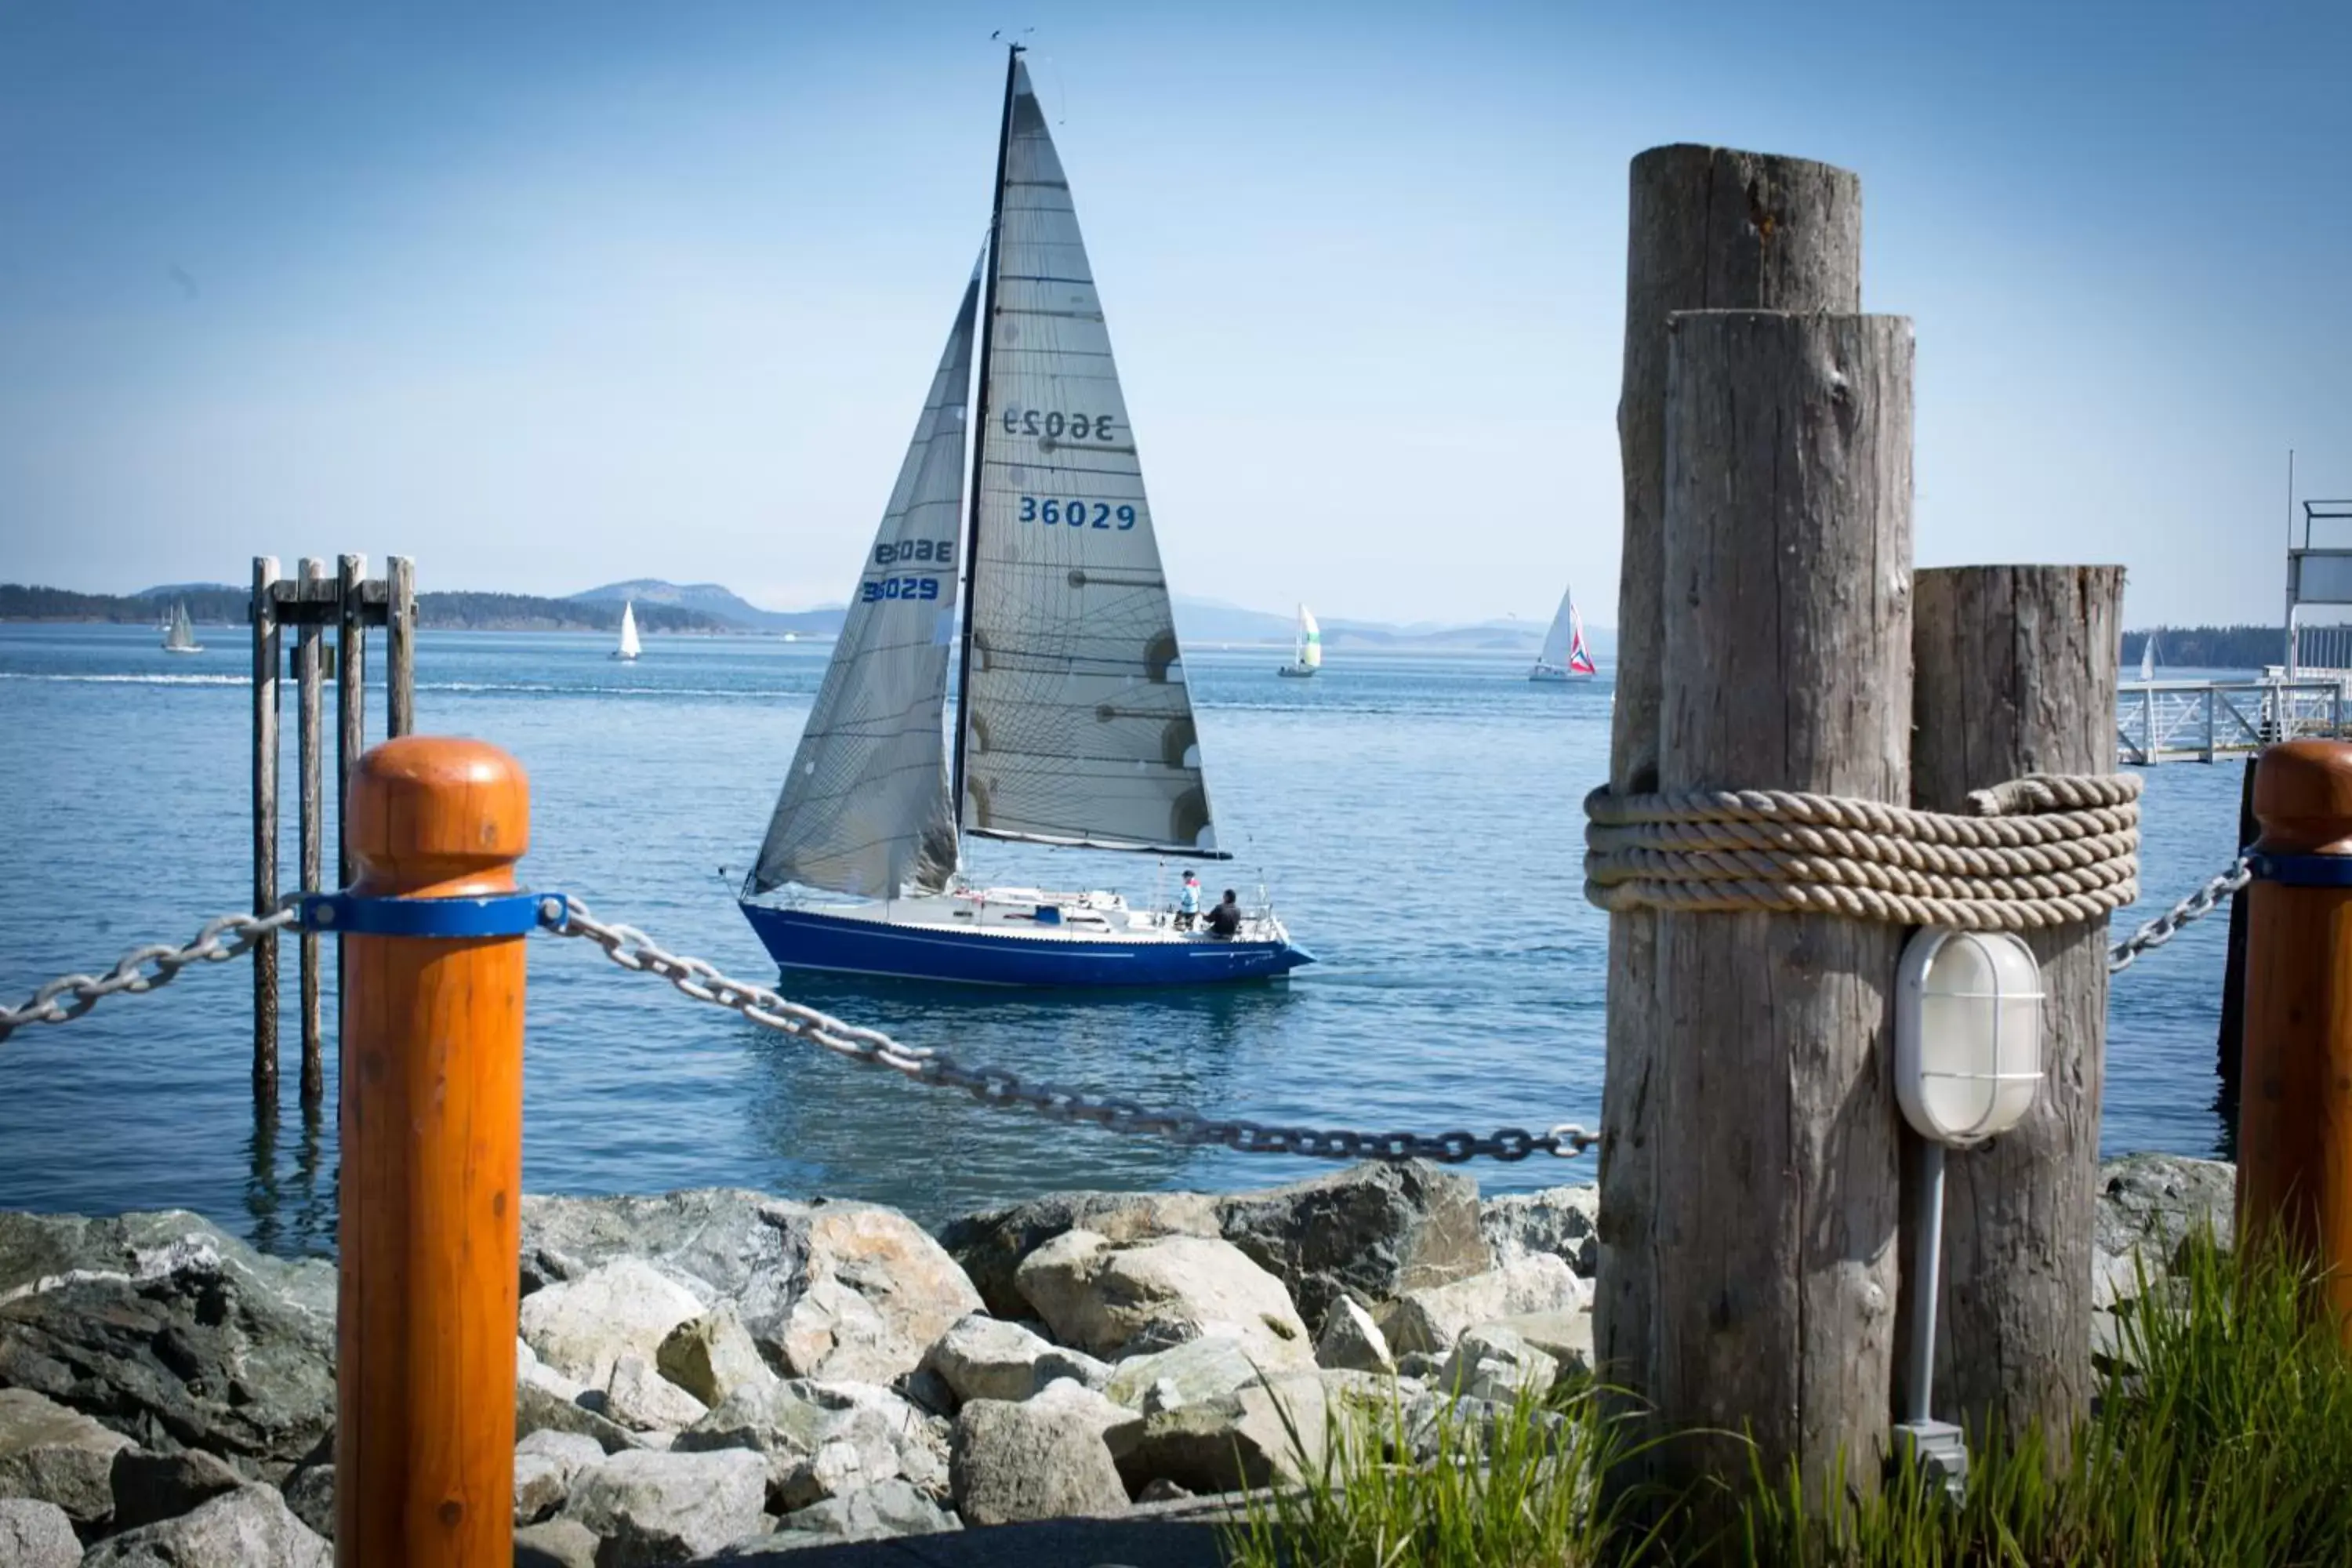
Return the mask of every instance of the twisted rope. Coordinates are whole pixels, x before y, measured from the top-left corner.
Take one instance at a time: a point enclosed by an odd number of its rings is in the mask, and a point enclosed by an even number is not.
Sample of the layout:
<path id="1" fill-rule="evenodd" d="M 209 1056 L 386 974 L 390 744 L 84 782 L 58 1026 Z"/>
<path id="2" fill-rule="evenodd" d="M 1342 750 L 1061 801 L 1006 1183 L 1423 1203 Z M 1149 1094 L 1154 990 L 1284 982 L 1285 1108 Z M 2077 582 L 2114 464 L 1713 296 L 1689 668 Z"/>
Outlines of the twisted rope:
<path id="1" fill-rule="evenodd" d="M 1693 790 L 1622 796 L 1599 788 L 1587 796 L 1586 898 L 1607 910 L 1812 912 L 1890 923 L 1977 931 L 2032 930 L 2097 919 L 2137 899 L 2138 776 L 2032 775 L 1969 794 L 1967 814 L 1928 812 L 1857 798 L 1800 792 Z"/>

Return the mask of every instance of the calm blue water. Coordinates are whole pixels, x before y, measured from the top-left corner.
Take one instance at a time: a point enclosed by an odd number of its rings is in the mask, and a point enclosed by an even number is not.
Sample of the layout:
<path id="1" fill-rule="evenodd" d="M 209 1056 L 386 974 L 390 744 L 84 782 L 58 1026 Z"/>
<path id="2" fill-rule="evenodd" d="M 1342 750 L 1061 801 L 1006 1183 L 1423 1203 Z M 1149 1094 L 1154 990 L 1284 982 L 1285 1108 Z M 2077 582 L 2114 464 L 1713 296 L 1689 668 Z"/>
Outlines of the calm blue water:
<path id="1" fill-rule="evenodd" d="M 1275 679 L 1277 654 L 1201 651 L 1188 661 L 1233 883 L 1267 883 L 1297 936 L 1323 960 L 1283 986 L 1105 1000 L 800 984 L 793 994 L 908 1038 L 1108 1093 L 1268 1120 L 1438 1131 L 1598 1120 L 1607 921 L 1580 899 L 1580 795 L 1606 773 L 1608 685 L 1533 688 L 1517 659 L 1342 657 L 1312 684 Z M 927 1219 L 1058 1188 L 1240 1187 L 1309 1174 L 1311 1162 L 1181 1150 L 1003 1112 L 812 1052 L 608 964 L 589 944 L 534 938 L 530 972 L 526 1180 L 530 1190 L 606 1192 L 715 1183 L 888 1201 Z M 534 840 L 525 876 L 749 978 L 775 973 L 733 905 L 731 888 L 758 841 L 829 648 L 767 640 L 656 638 L 635 667 L 610 662 L 603 638 L 426 633 L 418 652 L 420 729 L 489 738 L 520 756 L 534 782 Z M 0 626 L 0 989 L 16 1000 L 59 971 L 100 968 L 134 940 L 185 940 L 201 920 L 247 900 L 248 691 L 243 628 L 205 628 L 211 652 L 170 659 L 143 628 Z M 292 943 L 285 955 L 284 1109 L 257 1123 L 248 1091 L 250 978 L 244 963 L 189 972 L 161 994 L 110 1000 L 82 1020 L 0 1042 L 0 1206 L 86 1212 L 190 1206 L 277 1249 L 331 1244 L 335 1134 L 297 1107 Z M 2225 927 L 2219 919 L 2194 928 L 2116 984 L 2104 1123 L 2108 1148 L 2210 1152 L 2218 1140 L 2211 1067 Z M 2142 916 L 2225 864 L 2234 841 L 2239 769 L 2176 763 L 2151 770 Z M 1011 880 L 1118 887 L 1138 900 L 1172 884 L 1152 862 L 981 847 L 978 869 Z M 1475 1166 L 1490 1192 L 1591 1179 L 1590 1163 Z M 284 868 L 292 878 L 293 700 L 287 688 Z"/>

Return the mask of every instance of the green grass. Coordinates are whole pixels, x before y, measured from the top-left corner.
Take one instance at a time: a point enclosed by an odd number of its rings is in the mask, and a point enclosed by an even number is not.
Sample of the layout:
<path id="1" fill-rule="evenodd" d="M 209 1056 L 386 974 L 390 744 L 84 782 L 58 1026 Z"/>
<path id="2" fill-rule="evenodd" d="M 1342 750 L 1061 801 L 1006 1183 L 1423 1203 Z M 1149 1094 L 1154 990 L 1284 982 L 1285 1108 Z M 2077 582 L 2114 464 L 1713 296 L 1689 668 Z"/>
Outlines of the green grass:
<path id="1" fill-rule="evenodd" d="M 2095 1415 L 2053 1456 L 2037 1440 L 1976 1447 L 1967 1502 L 1956 1508 L 1913 1474 L 1897 1474 L 1866 1500 L 1831 1477 L 1826 1498 L 1805 1499 L 1797 1480 L 1751 1473 L 1731 1508 L 1705 1510 L 1736 1521 L 1702 1542 L 1688 1499 L 1634 1495 L 1614 1508 L 1597 1505 L 1599 1476 L 1633 1456 L 1630 1427 L 1612 1423 L 1589 1388 L 1520 1403 L 1486 1422 L 1441 1411 L 1434 1443 L 1412 1444 L 1403 1411 L 1339 1422 L 1299 1485 L 1275 1492 L 1227 1532 L 1227 1553 L 1237 1568 L 1546 1568 L 1720 1562 L 1765 1568 L 2332 1568 L 2352 1563 L 2352 1365 L 2330 1327 L 2313 1319 L 2303 1270 L 2271 1262 L 2246 1268 L 2206 1244 L 2191 1243 L 2176 1272 L 2124 1319 L 2124 1342 L 2098 1390 Z M 1447 1462 L 1413 1462 L 1409 1455 L 1433 1451 Z"/>

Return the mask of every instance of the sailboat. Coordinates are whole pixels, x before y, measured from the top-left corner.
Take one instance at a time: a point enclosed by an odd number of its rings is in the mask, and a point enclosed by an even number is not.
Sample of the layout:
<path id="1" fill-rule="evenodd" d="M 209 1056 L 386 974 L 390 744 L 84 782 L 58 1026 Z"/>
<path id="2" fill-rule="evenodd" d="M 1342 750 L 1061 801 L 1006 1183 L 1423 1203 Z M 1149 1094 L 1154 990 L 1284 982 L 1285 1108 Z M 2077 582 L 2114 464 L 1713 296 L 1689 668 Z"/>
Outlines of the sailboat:
<path id="1" fill-rule="evenodd" d="M 2138 679 L 2143 683 L 2152 682 L 2155 679 L 2157 641 L 2155 633 L 2151 631 L 2145 638 Z"/>
<path id="2" fill-rule="evenodd" d="M 203 647 L 194 640 L 192 625 L 184 601 L 174 601 L 162 648 L 169 654 L 192 655 L 203 652 Z"/>
<path id="3" fill-rule="evenodd" d="M 1528 677 L 1531 681 L 1564 681 L 1589 678 L 1596 674 L 1596 667 L 1586 646 L 1580 616 L 1573 601 L 1572 585 L 1565 591 L 1541 649 Z"/>
<path id="4" fill-rule="evenodd" d="M 1016 45 L 1009 56 L 989 243 L 968 285 L 740 903 L 779 967 L 956 982 L 1084 987 L 1192 984 L 1277 977 L 1310 961 L 1262 898 L 1220 933 L 1167 910 L 1132 908 L 1118 893 L 978 885 L 961 875 L 963 847 L 978 839 L 1222 860 L 1171 605 L 1129 421 L 1066 175 Z M 959 675 L 951 725 L 946 709 L 950 657 Z"/>
<path id="5" fill-rule="evenodd" d="M 624 616 L 621 623 L 619 647 L 610 657 L 624 661 L 635 661 L 641 654 L 641 646 L 633 609 L 633 601 L 625 601 Z"/>
<path id="6" fill-rule="evenodd" d="M 1319 627 L 1310 610 L 1302 603 L 1298 607 L 1298 625 L 1296 650 L 1293 662 L 1281 668 L 1278 672 L 1283 677 L 1310 678 L 1318 672 L 1322 662 L 1322 649 Z"/>

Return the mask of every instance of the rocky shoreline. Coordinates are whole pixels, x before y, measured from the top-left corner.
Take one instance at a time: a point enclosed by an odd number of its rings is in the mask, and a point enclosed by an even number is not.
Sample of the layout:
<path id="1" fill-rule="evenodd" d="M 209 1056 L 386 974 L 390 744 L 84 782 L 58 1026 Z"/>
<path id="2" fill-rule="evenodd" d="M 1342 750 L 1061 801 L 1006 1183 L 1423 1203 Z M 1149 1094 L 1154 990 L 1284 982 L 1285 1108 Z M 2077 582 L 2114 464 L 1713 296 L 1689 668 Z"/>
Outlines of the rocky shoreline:
<path id="1" fill-rule="evenodd" d="M 1069 1516 L 1119 1516 L 1138 1505 L 1280 1483 L 1295 1462 L 1283 1415 L 1312 1444 L 1331 1411 L 1403 1409 L 1409 1434 L 1432 1426 L 1441 1399 L 1496 1401 L 1590 1369 L 1595 1195 L 1589 1185 L 1483 1200 L 1462 1173 L 1411 1164 L 1358 1166 L 1306 1183 L 1236 1194 L 1071 1193 L 953 1220 L 933 1236 L 889 1207 L 712 1189 L 643 1197 L 524 1199 L 515 1471 L 517 1563 L 590 1565 L 774 1562 L 808 1546 Z M 0 1564 L 323 1567 L 332 1562 L 335 1268 L 265 1257 L 191 1213 L 103 1217 L 0 1214 Z M 2161 1275 L 2190 1228 L 2231 1222 L 2231 1167 L 2168 1156 L 2137 1156 L 2102 1167 L 2095 1281 L 2103 1342 L 2141 1268 Z"/>

